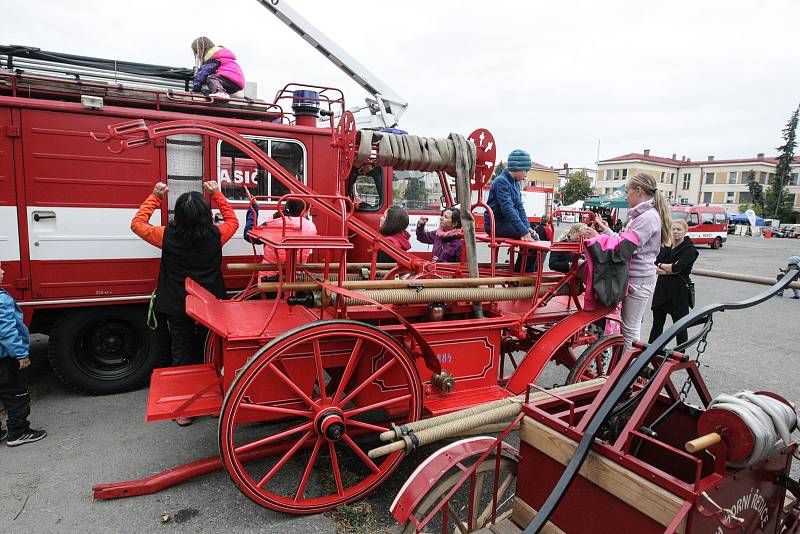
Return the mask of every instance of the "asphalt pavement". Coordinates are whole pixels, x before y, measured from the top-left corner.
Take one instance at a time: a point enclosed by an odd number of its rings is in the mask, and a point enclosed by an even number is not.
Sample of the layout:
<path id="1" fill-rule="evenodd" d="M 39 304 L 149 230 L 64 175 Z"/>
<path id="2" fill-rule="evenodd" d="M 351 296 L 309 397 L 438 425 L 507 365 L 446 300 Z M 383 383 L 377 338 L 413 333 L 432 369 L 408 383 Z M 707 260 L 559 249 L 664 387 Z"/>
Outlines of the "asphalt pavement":
<path id="1" fill-rule="evenodd" d="M 216 418 L 201 418 L 191 427 L 179 428 L 173 422 L 143 423 L 147 390 L 100 397 L 88 397 L 71 392 L 58 381 L 48 367 L 46 337 L 34 336 L 32 351 L 32 424 L 49 432 L 44 441 L 11 449 L 0 443 L 0 532 L 255 532 L 298 533 L 335 532 L 340 525 L 332 515 L 290 516 L 259 507 L 238 491 L 224 472 L 211 473 L 153 495 L 106 501 L 93 501 L 91 485 L 144 477 L 175 466 L 217 454 Z M 800 301 L 791 299 L 788 292 L 784 298 L 774 298 L 752 309 L 717 314 L 702 363 L 702 373 L 713 395 L 746 389 L 774 391 L 792 400 L 800 400 L 800 363 L 797 350 Z M 701 246 L 697 267 L 773 277 L 790 255 L 800 254 L 800 241 L 732 236 L 720 251 Z M 372 514 L 370 533 L 395 528 L 387 508 L 409 473 L 436 447 L 426 447 L 411 455 L 379 490 L 365 500 Z M 695 277 L 698 305 L 744 299 L 762 291 L 767 287 L 716 279 Z M 564 371 L 553 369 L 544 374 L 539 383 L 550 386 Z M 649 313 L 642 332 L 650 332 Z M 172 518 L 166 524 L 160 521 L 164 513 Z"/>

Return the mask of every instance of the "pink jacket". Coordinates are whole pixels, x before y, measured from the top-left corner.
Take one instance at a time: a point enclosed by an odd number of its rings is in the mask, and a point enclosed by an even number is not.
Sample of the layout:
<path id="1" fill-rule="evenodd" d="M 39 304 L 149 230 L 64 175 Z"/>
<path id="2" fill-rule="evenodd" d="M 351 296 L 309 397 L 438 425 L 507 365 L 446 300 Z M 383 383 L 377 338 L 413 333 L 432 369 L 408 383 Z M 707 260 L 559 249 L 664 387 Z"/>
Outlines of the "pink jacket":
<path id="1" fill-rule="evenodd" d="M 205 61 L 214 60 L 219 61 L 220 65 L 215 74 L 223 76 L 236 84 L 243 89 L 245 84 L 245 78 L 242 70 L 236 61 L 236 57 L 232 50 L 219 46 L 209 50 L 210 54 L 206 54 Z"/>
<path id="2" fill-rule="evenodd" d="M 300 217 L 296 217 L 286 216 L 286 235 L 314 236 L 318 234 L 316 226 L 311 220 Z M 284 264 L 286 259 L 286 250 L 277 250 L 265 244 L 264 249 L 262 263 L 269 264 L 277 264 L 280 257 L 280 264 Z M 276 235 L 280 235 L 283 227 L 283 219 L 279 217 L 277 218 L 268 220 L 262 227 L 270 228 L 275 230 Z M 300 249 L 299 262 L 306 263 L 311 253 L 311 249 Z M 259 279 L 264 276 L 272 276 L 278 274 L 277 271 L 259 271 Z"/>

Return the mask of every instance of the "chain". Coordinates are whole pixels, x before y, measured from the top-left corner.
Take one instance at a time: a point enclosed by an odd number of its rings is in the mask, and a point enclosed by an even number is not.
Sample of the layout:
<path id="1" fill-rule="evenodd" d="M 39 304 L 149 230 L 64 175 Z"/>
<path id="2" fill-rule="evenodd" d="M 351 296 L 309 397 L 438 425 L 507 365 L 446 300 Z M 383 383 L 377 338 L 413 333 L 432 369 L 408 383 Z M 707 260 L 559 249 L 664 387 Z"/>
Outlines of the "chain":
<path id="1" fill-rule="evenodd" d="M 713 316 L 709 316 L 708 320 L 708 324 L 704 326 L 705 332 L 698 342 L 697 344 L 695 362 L 699 367 L 701 357 L 707 348 L 707 337 L 713 326 Z M 679 393 L 679 399 L 682 403 L 685 401 L 691 388 L 691 377 L 687 375 L 687 378 L 683 384 Z"/>

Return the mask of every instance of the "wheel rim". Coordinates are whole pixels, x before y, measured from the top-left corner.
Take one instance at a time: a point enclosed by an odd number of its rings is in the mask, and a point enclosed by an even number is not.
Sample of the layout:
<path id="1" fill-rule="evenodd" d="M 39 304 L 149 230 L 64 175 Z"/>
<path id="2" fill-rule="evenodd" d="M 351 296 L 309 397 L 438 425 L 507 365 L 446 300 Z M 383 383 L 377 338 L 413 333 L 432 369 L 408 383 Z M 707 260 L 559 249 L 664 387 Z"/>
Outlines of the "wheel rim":
<path id="1" fill-rule="evenodd" d="M 612 335 L 601 339 L 585 350 L 576 363 L 576 370 L 570 375 L 574 377 L 570 382 L 575 383 L 594 379 L 603 376 L 607 376 L 614 368 L 620 360 L 624 350 L 624 338 L 620 335 Z"/>
<path id="2" fill-rule="evenodd" d="M 351 321 L 327 321 L 301 327 L 269 343 L 256 354 L 233 383 L 223 404 L 219 427 L 220 453 L 228 473 L 243 493 L 262 506 L 289 513 L 318 513 L 361 498 L 383 481 L 403 458 L 400 452 L 373 461 L 366 456 L 368 448 L 357 441 L 358 435 L 387 431 L 389 426 L 374 420 L 388 411 L 396 422 L 406 423 L 418 419 L 421 412 L 421 386 L 412 361 L 398 343 L 375 327 Z M 259 448 L 281 446 L 281 452 L 254 465 L 246 462 L 246 456 Z M 279 387 L 291 392 L 292 397 L 259 402 L 259 395 Z M 273 420 L 267 425 L 252 425 L 264 420 Z"/>
<path id="3" fill-rule="evenodd" d="M 447 528 L 446 532 L 473 532 L 484 528 L 491 522 L 496 462 L 496 457 L 489 455 L 475 471 L 474 490 L 470 487 L 473 482 L 469 479 L 457 490 L 442 510 L 447 509 L 449 525 L 454 529 Z M 499 462 L 496 519 L 498 523 L 510 514 L 516 487 L 518 461 L 503 457 Z M 412 514 L 418 521 L 422 521 L 463 476 L 463 471 L 456 467 L 453 473 L 447 476 L 427 492 L 415 507 Z M 439 511 L 436 517 L 425 526 L 424 532 L 445 532 L 441 524 L 443 511 Z M 406 534 L 414 533 L 416 528 L 413 522 L 409 521 L 402 532 Z M 471 492 L 474 498 L 470 515 L 469 496 Z"/>
<path id="4" fill-rule="evenodd" d="M 76 365 L 84 374 L 96 379 L 113 381 L 126 377 L 136 372 L 143 365 L 145 349 L 143 341 L 134 328 L 125 321 L 104 319 L 100 319 L 91 322 L 82 327 L 75 337 L 75 346 L 73 352 L 73 358 Z"/>

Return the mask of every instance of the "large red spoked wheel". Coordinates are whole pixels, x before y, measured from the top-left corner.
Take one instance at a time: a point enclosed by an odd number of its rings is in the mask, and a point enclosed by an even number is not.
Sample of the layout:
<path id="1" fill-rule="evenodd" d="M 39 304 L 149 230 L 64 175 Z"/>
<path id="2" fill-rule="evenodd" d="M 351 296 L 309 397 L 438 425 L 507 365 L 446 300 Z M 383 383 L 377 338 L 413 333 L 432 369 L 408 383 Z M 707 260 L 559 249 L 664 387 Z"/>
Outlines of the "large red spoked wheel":
<path id="1" fill-rule="evenodd" d="M 402 424 L 416 420 L 421 416 L 422 400 L 421 383 L 412 360 L 397 341 L 377 328 L 367 324 L 349 320 L 331 320 L 308 324 L 289 332 L 267 344 L 254 355 L 232 384 L 223 403 L 219 424 L 219 449 L 226 470 L 242 492 L 258 504 L 279 511 L 300 514 L 319 513 L 361 498 L 381 484 L 402 460 L 401 451 L 374 461 L 367 456 L 368 447 L 356 440 L 361 435 L 388 431 L 387 419 Z M 248 452 L 283 444 L 281 452 L 274 456 L 244 465 Z"/>
<path id="2" fill-rule="evenodd" d="M 610 374 L 621 358 L 624 351 L 624 337 L 618 333 L 600 338 L 594 343 L 585 349 L 583 353 L 577 359 L 566 380 L 565 384 L 571 384 L 589 380 Z"/>
<path id="3" fill-rule="evenodd" d="M 342 116 L 335 132 L 332 144 L 333 147 L 341 150 L 339 164 L 339 178 L 343 179 L 347 177 L 353 164 L 356 148 L 356 139 L 357 133 L 354 116 L 350 111 L 346 111 Z"/>
<path id="4" fill-rule="evenodd" d="M 474 177 L 471 181 L 472 190 L 478 190 L 488 183 L 491 178 L 494 168 L 496 160 L 496 145 L 493 136 L 489 130 L 481 128 L 471 133 L 467 139 L 475 144 L 476 148 L 476 164 Z"/>

